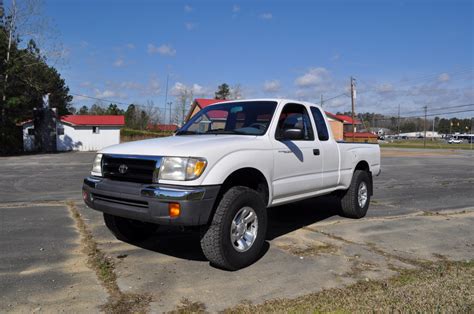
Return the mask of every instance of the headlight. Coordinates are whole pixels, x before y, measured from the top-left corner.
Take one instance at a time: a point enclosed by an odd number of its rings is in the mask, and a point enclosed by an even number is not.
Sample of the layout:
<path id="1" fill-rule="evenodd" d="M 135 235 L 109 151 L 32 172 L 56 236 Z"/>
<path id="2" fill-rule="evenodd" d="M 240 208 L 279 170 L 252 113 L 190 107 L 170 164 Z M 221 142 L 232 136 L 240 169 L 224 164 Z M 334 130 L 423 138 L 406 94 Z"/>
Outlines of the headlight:
<path id="1" fill-rule="evenodd" d="M 97 154 L 94 160 L 91 172 L 91 175 L 96 176 L 102 176 L 102 167 L 101 169 L 102 154 Z"/>
<path id="2" fill-rule="evenodd" d="M 196 179 L 201 176 L 205 169 L 207 162 L 204 158 L 184 157 L 163 157 L 162 163 L 159 175 L 159 179 L 168 180 L 174 180 L 179 181 L 192 180 Z"/>

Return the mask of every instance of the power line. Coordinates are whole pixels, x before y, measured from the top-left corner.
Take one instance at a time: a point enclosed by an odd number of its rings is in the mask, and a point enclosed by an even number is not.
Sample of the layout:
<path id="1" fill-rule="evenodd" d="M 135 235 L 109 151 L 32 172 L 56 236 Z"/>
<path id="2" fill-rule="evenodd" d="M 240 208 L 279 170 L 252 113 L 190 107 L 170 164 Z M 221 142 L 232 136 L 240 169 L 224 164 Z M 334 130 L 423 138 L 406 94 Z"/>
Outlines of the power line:
<path id="1" fill-rule="evenodd" d="M 434 113 L 430 114 L 426 114 L 426 116 L 427 117 L 432 116 L 436 116 L 452 114 L 460 113 L 473 112 L 474 112 L 474 109 L 470 109 L 468 110 L 452 111 L 448 112 Z M 407 116 L 401 116 L 400 119 L 419 118 L 425 116 L 424 114 L 419 114 L 421 115 Z M 374 120 L 380 121 L 396 119 L 398 118 L 393 116 L 391 117 L 385 118 L 374 118 Z"/>
<path id="2" fill-rule="evenodd" d="M 95 100 L 113 103 L 114 104 L 118 104 L 127 106 L 132 104 L 137 107 L 146 107 L 143 105 L 132 103 L 126 103 L 114 100 L 102 98 L 95 97 L 81 94 L 78 94 L 70 92 L 69 94 L 76 96 L 82 97 Z M 164 109 L 166 112 L 166 106 L 164 107 L 154 105 L 152 106 L 161 110 L 162 109 Z"/>
<path id="3" fill-rule="evenodd" d="M 465 107 L 474 106 L 474 104 L 466 104 L 468 105 L 464 105 L 448 106 L 440 107 L 430 108 L 430 112 L 435 111 L 444 110 L 454 108 L 460 108 Z M 406 111 L 405 114 L 418 113 L 424 111 L 421 109 L 417 109 L 419 110 Z M 395 113 L 390 113 L 386 115 L 395 115 Z"/>

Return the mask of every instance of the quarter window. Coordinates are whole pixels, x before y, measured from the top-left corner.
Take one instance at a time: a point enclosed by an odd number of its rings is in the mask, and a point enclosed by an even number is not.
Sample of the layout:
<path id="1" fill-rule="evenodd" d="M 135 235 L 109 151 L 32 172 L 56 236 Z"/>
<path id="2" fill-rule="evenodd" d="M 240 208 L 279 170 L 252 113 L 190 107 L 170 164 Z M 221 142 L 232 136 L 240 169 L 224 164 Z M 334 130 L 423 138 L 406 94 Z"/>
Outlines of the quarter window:
<path id="1" fill-rule="evenodd" d="M 95 134 L 99 134 L 99 127 L 97 126 L 93 126 L 92 129 L 92 133 Z"/>
<path id="2" fill-rule="evenodd" d="M 325 120 L 321 112 L 318 108 L 314 107 L 311 107 L 311 111 L 315 122 L 319 140 L 321 141 L 325 141 L 329 140 L 329 134 L 328 129 L 326 125 Z"/>

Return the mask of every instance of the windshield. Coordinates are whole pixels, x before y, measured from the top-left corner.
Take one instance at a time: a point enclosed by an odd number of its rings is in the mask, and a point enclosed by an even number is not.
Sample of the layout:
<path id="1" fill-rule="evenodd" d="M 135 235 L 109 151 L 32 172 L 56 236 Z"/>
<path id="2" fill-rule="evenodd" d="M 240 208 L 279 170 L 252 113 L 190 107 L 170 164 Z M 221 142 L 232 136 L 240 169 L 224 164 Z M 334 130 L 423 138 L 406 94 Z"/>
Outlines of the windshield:
<path id="1" fill-rule="evenodd" d="M 177 131 L 176 135 L 192 135 L 215 134 L 232 134 L 251 135 L 256 136 L 265 134 L 268 128 L 277 104 L 277 102 L 269 101 L 253 101 L 249 102 L 240 102 L 220 104 L 213 105 L 205 108 L 200 111 L 189 120 L 182 128 Z"/>

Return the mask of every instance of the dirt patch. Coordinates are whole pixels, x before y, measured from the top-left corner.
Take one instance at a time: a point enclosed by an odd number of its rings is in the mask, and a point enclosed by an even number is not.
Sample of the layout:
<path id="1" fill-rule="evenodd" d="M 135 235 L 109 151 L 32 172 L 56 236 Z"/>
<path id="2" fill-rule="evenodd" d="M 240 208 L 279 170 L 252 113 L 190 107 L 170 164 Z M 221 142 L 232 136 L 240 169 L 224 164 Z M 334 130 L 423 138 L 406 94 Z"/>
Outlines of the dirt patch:
<path id="1" fill-rule="evenodd" d="M 362 281 L 342 289 L 331 289 L 293 299 L 280 299 L 267 301 L 260 305 L 243 304 L 226 310 L 225 313 L 246 313 L 293 312 L 398 312 L 460 312 L 471 313 L 474 309 L 474 293 L 472 289 L 474 282 L 474 261 L 453 262 L 443 261 L 425 265 L 421 268 L 410 270 L 399 270 L 399 275 L 386 280 L 370 281 Z"/>
<path id="2" fill-rule="evenodd" d="M 123 293 L 119 288 L 117 284 L 117 277 L 115 273 L 115 266 L 112 258 L 105 255 L 98 247 L 97 243 L 94 239 L 92 234 L 85 223 L 81 215 L 73 202 L 68 202 L 67 205 L 70 212 L 75 221 L 81 236 L 82 252 L 87 255 L 88 266 L 94 270 L 100 282 L 109 294 L 109 299 L 107 303 L 100 308 L 106 313 L 139 313 L 146 312 L 152 299 L 150 295 L 144 294 Z"/>
<path id="3" fill-rule="evenodd" d="M 195 313 L 206 313 L 206 306 L 201 302 L 194 302 L 185 298 L 181 300 L 181 304 L 177 306 L 176 310 L 167 313 L 174 314 Z"/>
<path id="4" fill-rule="evenodd" d="M 280 245 L 278 246 L 279 248 L 292 254 L 292 255 L 305 257 L 316 256 L 320 254 L 330 254 L 334 253 L 338 251 L 338 247 L 328 243 L 319 242 L 315 243 L 301 245 L 292 244 Z"/>

